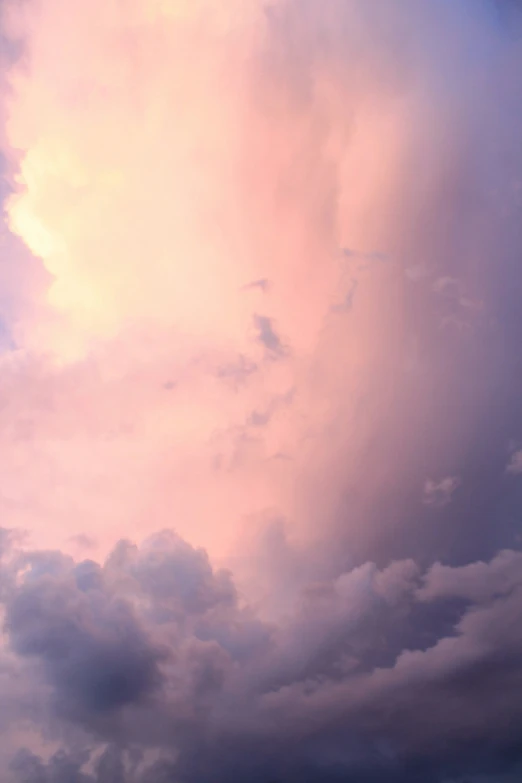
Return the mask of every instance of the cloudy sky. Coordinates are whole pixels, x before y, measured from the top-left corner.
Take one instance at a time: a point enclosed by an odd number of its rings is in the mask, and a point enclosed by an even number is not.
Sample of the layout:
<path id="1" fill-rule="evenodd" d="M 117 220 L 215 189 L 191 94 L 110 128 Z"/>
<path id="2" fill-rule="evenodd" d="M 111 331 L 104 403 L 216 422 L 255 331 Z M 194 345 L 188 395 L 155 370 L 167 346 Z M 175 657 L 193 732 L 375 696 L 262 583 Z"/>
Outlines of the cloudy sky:
<path id="1" fill-rule="evenodd" d="M 0 0 L 0 614 L 0 779 L 12 783 L 513 783 L 522 776 L 522 8 L 517 0 Z"/>

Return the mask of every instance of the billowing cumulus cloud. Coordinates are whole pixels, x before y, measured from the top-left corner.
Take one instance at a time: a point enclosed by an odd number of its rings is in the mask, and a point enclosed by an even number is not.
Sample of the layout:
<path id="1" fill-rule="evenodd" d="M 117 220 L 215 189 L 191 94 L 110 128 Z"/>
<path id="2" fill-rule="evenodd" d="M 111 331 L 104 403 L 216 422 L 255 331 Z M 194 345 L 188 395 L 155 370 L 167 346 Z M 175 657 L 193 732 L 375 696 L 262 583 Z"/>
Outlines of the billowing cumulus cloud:
<path id="1" fill-rule="evenodd" d="M 264 620 L 239 597 L 227 572 L 213 570 L 204 551 L 193 549 L 174 534 L 162 533 L 139 548 L 121 541 L 102 566 L 89 561 L 77 562 L 57 552 L 13 552 L 4 565 L 7 583 L 5 594 L 6 638 L 30 687 L 46 686 L 54 719 L 45 758 L 22 748 L 9 764 L 14 780 L 143 781 L 256 779 L 335 779 L 440 780 L 447 771 L 494 769 L 518 760 L 522 637 L 517 620 L 522 608 L 520 553 L 506 551 L 490 562 L 451 568 L 436 564 L 423 574 L 412 561 L 396 561 L 381 570 L 369 563 L 302 589 L 291 612 L 280 623 Z M 79 733 L 73 749 L 48 750 L 63 741 L 72 725 Z"/>
<path id="2" fill-rule="evenodd" d="M 373 783 L 512 783 L 520 774 L 520 583 L 521 303 L 522 113 L 518 86 L 522 69 L 522 13 L 514 0 L 127 0 L 2 0 L 1 13 L 0 133 L 3 207 L 0 245 L 0 468 L 2 645 L 1 653 L 0 765 L 8 783 L 144 783 L 255 780 L 265 783 L 343 779 Z"/>

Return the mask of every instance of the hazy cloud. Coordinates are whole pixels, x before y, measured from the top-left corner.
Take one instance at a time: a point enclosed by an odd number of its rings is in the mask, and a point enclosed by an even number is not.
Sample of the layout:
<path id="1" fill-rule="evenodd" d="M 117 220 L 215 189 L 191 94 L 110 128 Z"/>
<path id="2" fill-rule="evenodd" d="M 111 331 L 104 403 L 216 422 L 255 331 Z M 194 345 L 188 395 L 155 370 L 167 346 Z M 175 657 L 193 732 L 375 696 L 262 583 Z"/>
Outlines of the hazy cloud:
<path id="1" fill-rule="evenodd" d="M 517 451 L 512 454 L 510 459 L 506 467 L 506 472 L 516 475 L 522 473 L 522 451 Z"/>
<path id="2" fill-rule="evenodd" d="M 458 476 L 448 476 L 437 481 L 430 479 L 426 481 L 424 485 L 423 500 L 425 505 L 436 507 L 444 507 L 450 503 L 453 495 L 458 488 L 461 482 Z"/>

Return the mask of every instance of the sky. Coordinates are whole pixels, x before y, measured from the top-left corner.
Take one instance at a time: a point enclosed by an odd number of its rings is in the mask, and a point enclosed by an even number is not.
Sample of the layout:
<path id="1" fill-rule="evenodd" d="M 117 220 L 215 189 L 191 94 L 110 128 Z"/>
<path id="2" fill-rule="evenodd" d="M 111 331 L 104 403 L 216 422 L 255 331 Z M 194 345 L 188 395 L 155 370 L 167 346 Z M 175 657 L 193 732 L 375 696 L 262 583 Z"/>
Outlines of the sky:
<path id="1" fill-rule="evenodd" d="M 522 774 L 522 105 L 522 5 L 511 0 L 0 0 L 0 778 L 7 783 L 451 783 L 516 783 Z"/>

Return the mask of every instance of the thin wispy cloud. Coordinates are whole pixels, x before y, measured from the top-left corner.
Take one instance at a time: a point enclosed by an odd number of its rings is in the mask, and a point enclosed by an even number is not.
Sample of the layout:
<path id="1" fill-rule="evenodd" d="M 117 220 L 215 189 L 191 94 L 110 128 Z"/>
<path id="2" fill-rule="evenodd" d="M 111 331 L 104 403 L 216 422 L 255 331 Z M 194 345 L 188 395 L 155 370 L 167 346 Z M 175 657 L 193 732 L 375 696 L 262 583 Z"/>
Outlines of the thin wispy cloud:
<path id="1" fill-rule="evenodd" d="M 508 463 L 506 467 L 506 472 L 512 474 L 517 475 L 522 473 L 522 450 L 518 450 L 512 454 Z"/>
<path id="2" fill-rule="evenodd" d="M 430 479 L 425 482 L 423 490 L 423 501 L 425 505 L 440 508 L 448 505 L 451 501 L 455 492 L 461 484 L 459 477 L 455 476 L 450 476 L 437 480 Z"/>

